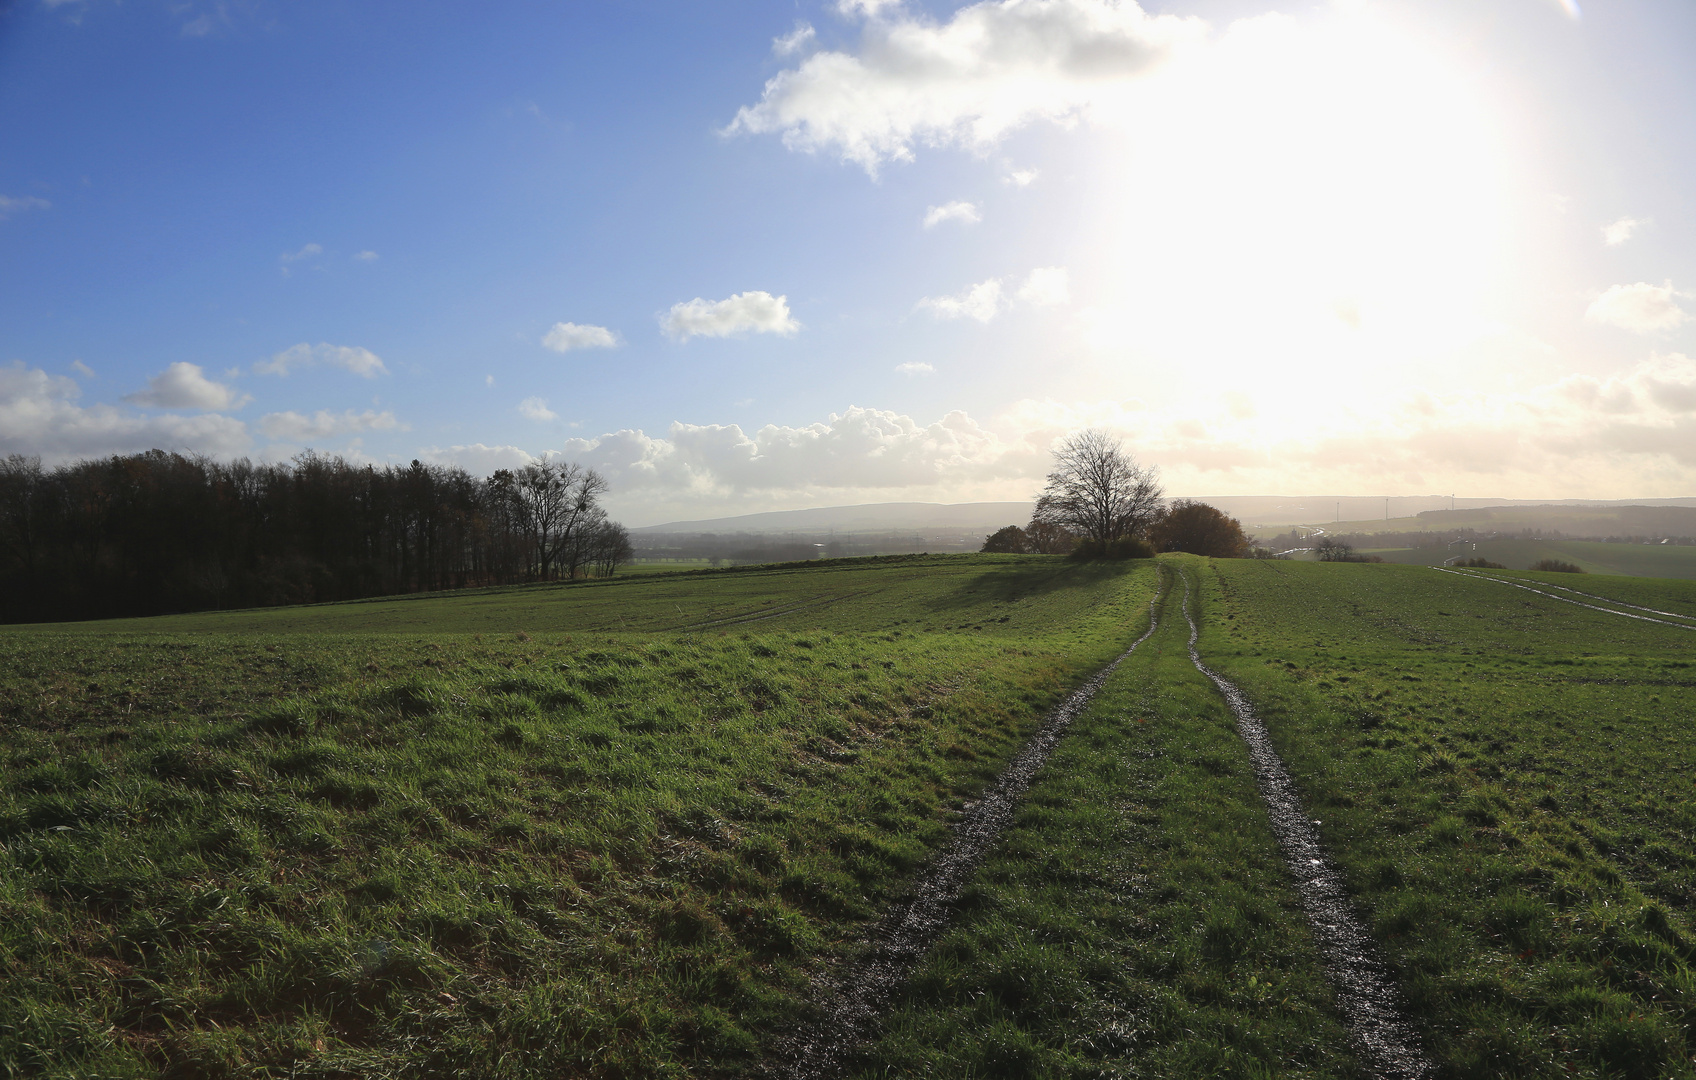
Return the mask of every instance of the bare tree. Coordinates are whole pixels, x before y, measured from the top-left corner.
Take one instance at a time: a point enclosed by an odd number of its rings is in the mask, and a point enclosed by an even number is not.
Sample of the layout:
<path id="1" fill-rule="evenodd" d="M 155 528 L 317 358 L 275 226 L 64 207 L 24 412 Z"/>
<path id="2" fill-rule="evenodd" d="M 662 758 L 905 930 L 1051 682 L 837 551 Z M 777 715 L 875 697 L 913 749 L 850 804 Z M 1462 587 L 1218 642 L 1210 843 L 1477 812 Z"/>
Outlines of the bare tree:
<path id="1" fill-rule="evenodd" d="M 516 489 L 537 555 L 539 576 L 546 580 L 556 569 L 556 564 L 565 560 L 573 572 L 581 560 L 576 554 L 578 538 L 585 528 L 605 517 L 597 502 L 609 485 L 595 471 L 570 463 L 556 463 L 544 461 L 527 465 L 516 475 Z"/>
<path id="2" fill-rule="evenodd" d="M 1055 452 L 1056 463 L 1039 497 L 1034 521 L 1059 526 L 1101 546 L 1126 537 L 1140 537 L 1159 513 L 1162 492 L 1153 469 L 1140 466 L 1124 449 L 1121 441 L 1093 428 L 1069 436 Z"/>

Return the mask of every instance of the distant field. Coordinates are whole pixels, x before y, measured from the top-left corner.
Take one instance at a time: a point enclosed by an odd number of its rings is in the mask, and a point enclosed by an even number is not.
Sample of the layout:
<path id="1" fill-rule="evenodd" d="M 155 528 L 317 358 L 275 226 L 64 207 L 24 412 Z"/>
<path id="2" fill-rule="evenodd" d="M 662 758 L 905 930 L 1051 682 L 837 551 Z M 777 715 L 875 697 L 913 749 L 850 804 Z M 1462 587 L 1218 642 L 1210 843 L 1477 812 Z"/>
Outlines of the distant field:
<path id="1" fill-rule="evenodd" d="M 1143 633 L 1151 601 L 1181 566 L 1198 584 L 1202 655 L 1247 692 L 1273 735 L 1444 1076 L 1696 1077 L 1696 799 L 1689 706 L 1696 683 L 1696 632 L 1607 614 L 1489 580 L 1503 578 L 1696 617 L 1696 581 L 1511 572 L 1459 575 L 1413 566 L 1195 559 L 1084 566 L 1048 557 L 972 556 L 860 559 L 307 607 L 0 630 L 0 1059 L 8 1075 L 304 1077 L 768 1076 L 784 1037 L 816 1009 L 819 978 L 854 959 L 871 927 L 949 836 L 949 825 L 1062 695 Z M 1227 708 L 1187 658 L 1178 598 L 1166 596 L 1162 624 L 1076 721 L 873 1038 L 846 1060 L 846 1076 L 1362 1077 Z"/>
<path id="2" fill-rule="evenodd" d="M 1378 555 L 1388 562 L 1421 565 L 1439 565 L 1451 557 L 1480 557 L 1523 571 L 1539 560 L 1551 558 L 1577 564 L 1589 573 L 1673 579 L 1696 579 L 1696 546 L 1626 544 L 1563 540 L 1489 540 L 1479 542 L 1476 547 L 1457 545 L 1453 548 L 1389 549 L 1362 548 L 1362 553 Z"/>

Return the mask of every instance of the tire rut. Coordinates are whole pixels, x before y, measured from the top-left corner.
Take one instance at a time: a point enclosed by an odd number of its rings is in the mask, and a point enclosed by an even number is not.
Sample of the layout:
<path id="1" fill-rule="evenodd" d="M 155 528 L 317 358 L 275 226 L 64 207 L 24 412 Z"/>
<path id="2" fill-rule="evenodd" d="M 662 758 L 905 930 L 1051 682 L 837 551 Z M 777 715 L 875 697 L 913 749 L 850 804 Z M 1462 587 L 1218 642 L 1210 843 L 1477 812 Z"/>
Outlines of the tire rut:
<path id="1" fill-rule="evenodd" d="M 1550 593 L 1523 583 L 1492 576 L 1466 573 L 1441 567 L 1433 567 L 1441 572 L 1463 577 L 1490 581 L 1526 590 L 1544 597 L 1609 614 L 1689 630 L 1696 630 L 1696 626 L 1688 623 L 1678 623 L 1591 604 Z M 1556 585 L 1547 586 L 1623 607 L 1631 607 L 1641 611 L 1652 611 L 1675 618 L 1687 619 L 1692 617 L 1659 611 L 1572 590 Z"/>
<path id="2" fill-rule="evenodd" d="M 821 1016 L 780 1047 L 780 1062 L 771 1074 L 789 1080 L 820 1080 L 839 1074 L 850 1051 L 871 1035 L 889 998 L 899 989 L 948 924 L 955 901 L 980 862 L 1011 821 L 1018 802 L 1074 720 L 1085 710 L 1120 664 L 1158 630 L 1161 610 L 1172 586 L 1169 572 L 1162 566 L 1160 588 L 1150 604 L 1149 627 L 1139 638 L 1050 712 L 1037 732 L 1018 750 L 1003 771 L 953 826 L 953 835 L 901 900 L 893 906 L 870 938 L 867 950 L 839 975 L 815 987 Z"/>
<path id="3" fill-rule="evenodd" d="M 1214 682 L 1234 715 L 1239 733 L 1247 744 L 1258 787 L 1267 808 L 1271 824 L 1296 883 L 1297 892 L 1316 939 L 1323 964 L 1337 992 L 1339 1005 L 1355 1040 L 1375 1075 L 1398 1080 L 1423 1080 L 1436 1073 L 1402 1008 L 1401 997 L 1367 930 L 1355 914 L 1337 869 L 1325 854 L 1313 822 L 1305 812 L 1291 776 L 1274 749 L 1268 733 L 1241 690 L 1202 663 L 1197 647 L 1199 628 L 1191 608 L 1189 576 L 1180 569 L 1184 589 L 1183 610 L 1190 629 L 1188 652 L 1196 668 Z"/>

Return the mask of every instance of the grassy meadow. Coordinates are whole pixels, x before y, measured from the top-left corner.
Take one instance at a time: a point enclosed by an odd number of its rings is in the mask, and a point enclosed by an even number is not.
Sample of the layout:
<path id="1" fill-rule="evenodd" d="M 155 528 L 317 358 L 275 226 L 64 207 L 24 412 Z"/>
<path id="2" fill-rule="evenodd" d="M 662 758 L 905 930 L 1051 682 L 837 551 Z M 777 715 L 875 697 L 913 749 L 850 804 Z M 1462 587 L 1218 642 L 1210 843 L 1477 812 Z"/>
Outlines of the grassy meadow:
<path id="1" fill-rule="evenodd" d="M 1156 568 L 1082 567 L 1051 559 L 951 557 L 632 578 L 611 583 L 7 631 L 0 646 L 0 1060 L 12 1076 L 732 1076 L 756 1064 L 772 1036 L 805 1012 L 811 977 L 844 954 L 941 838 L 951 818 L 1067 689 L 1122 650 L 1145 627 Z"/>
<path id="2" fill-rule="evenodd" d="M 1019 556 L 917 556 L 635 576 L 604 582 L 0 631 L 0 1067 L 12 1076 L 608 1077 L 768 1075 L 785 1034 L 811 1015 L 819 978 L 852 958 L 973 797 L 1064 694 L 1138 638 L 1178 564 L 1195 580 L 1203 657 L 1256 703 L 1445 1077 L 1695 1077 L 1696 819 L 1689 726 L 1696 632 L 1594 612 L 1487 579 L 1496 576 L 1696 617 L 1696 583 L 1595 575 L 1451 574 L 1415 566 L 1207 560 L 1183 556 L 1108 565 Z M 932 949 L 847 1070 L 853 1077 L 1361 1076 L 1226 706 L 1189 660 L 1177 588 L 1158 604 L 1161 621 L 1062 740 Z"/>
<path id="3" fill-rule="evenodd" d="M 1451 1076 L 1696 1076 L 1696 922 L 1696 788 L 1691 773 L 1691 689 L 1696 686 L 1696 633 L 1591 611 L 1492 582 L 1412 567 L 1219 561 L 1207 569 L 1202 654 L 1254 699 L 1383 947 L 1442 1067 Z M 1695 599 L 1688 584 L 1590 576 L 1511 574 L 1675 611 Z"/>

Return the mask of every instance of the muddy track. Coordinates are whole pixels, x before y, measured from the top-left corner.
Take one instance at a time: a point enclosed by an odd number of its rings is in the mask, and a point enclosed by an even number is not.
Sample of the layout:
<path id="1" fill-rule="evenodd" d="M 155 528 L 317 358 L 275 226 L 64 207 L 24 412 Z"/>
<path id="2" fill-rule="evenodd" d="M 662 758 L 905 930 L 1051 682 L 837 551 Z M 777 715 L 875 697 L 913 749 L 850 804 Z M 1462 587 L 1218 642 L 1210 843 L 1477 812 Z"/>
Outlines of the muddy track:
<path id="1" fill-rule="evenodd" d="M 1463 577 L 1490 581 L 1522 589 L 1548 598 L 1593 610 L 1622 617 L 1690 630 L 1696 630 L 1696 625 L 1679 623 L 1600 606 L 1561 596 L 1522 583 L 1491 576 L 1469 574 L 1441 567 L 1433 567 L 1441 572 Z M 1599 597 L 1592 597 L 1608 603 L 1629 607 L 1638 607 Z M 1674 618 L 1689 618 L 1671 613 L 1657 612 L 1670 615 Z M 1638 610 L 1653 610 L 1639 607 Z M 1555 589 L 1562 586 L 1550 586 Z"/>
<path id="2" fill-rule="evenodd" d="M 1339 1004 L 1359 1048 L 1374 1076 L 1409 1080 L 1430 1077 L 1436 1071 L 1421 1049 L 1414 1029 L 1403 1014 L 1399 992 L 1366 929 L 1355 914 L 1338 871 L 1324 853 L 1314 823 L 1303 810 L 1295 784 L 1272 745 L 1269 735 L 1240 690 L 1203 664 L 1196 646 L 1200 630 L 1191 608 L 1189 576 L 1180 570 L 1184 591 L 1183 613 L 1190 626 L 1189 654 L 1195 667 L 1215 683 L 1235 716 L 1238 730 L 1248 747 L 1258 787 L 1267 807 L 1272 827 L 1288 863 L 1327 972 L 1337 992 Z"/>
<path id="3" fill-rule="evenodd" d="M 1121 663 L 1158 630 L 1161 609 L 1170 591 L 1170 573 L 1162 566 L 1160 590 L 1150 604 L 1149 628 L 1119 656 L 1056 707 L 1000 774 L 953 826 L 953 835 L 876 928 L 862 954 L 814 990 L 820 1017 L 779 1046 L 779 1062 L 768 1074 L 788 1080 L 820 1080 L 839 1074 L 850 1052 L 874 1033 L 879 1015 L 947 925 L 957 898 L 979 863 L 1012 820 L 1017 804 L 1070 725 L 1086 708 Z"/>

